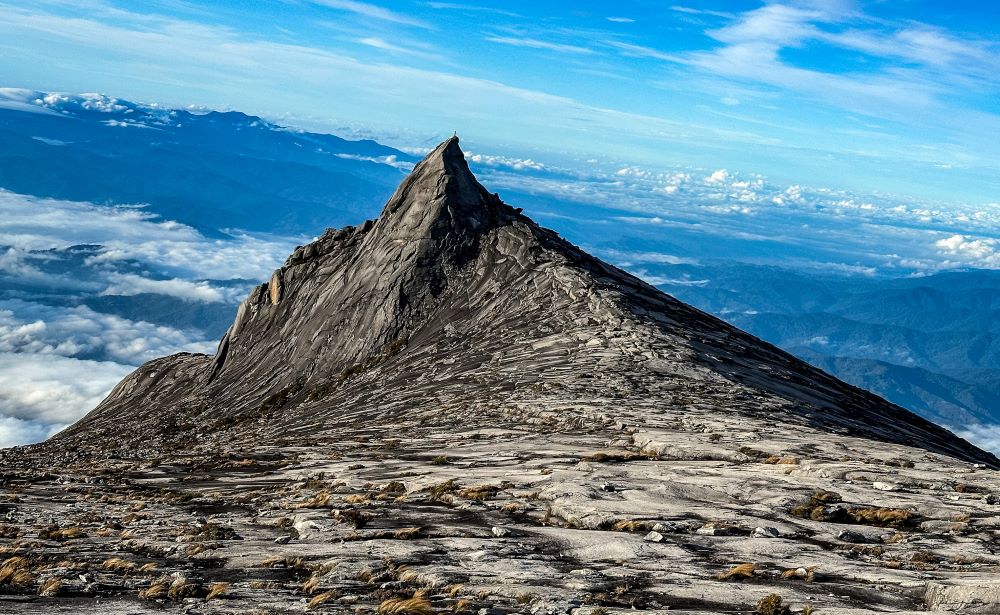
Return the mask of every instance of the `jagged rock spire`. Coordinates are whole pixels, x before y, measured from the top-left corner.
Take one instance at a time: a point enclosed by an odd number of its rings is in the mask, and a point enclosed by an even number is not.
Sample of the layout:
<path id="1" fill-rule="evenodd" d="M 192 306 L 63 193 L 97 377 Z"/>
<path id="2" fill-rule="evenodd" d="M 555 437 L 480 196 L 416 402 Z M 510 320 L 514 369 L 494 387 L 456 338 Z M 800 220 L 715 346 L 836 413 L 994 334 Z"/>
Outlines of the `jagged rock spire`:
<path id="1" fill-rule="evenodd" d="M 411 173 L 397 189 L 384 208 L 376 225 L 375 234 L 392 234 L 395 239 L 439 238 L 450 233 L 469 231 L 481 231 L 496 219 L 496 206 L 500 201 L 479 183 L 471 171 L 455 136 L 441 143 L 416 165 Z"/>

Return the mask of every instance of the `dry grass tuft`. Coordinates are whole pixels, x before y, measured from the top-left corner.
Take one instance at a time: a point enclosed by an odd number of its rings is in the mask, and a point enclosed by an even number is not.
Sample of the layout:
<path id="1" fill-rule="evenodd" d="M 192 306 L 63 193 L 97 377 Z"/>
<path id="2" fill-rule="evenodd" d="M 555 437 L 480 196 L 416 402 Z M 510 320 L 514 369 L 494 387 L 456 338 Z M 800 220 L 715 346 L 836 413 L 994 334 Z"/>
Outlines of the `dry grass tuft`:
<path id="1" fill-rule="evenodd" d="M 313 576 L 306 580 L 301 587 L 302 594 L 303 593 L 310 595 L 314 594 L 318 588 L 319 582 L 319 578 L 316 576 Z"/>
<path id="2" fill-rule="evenodd" d="M 28 585 L 34 582 L 34 578 L 29 569 L 30 563 L 27 558 L 20 556 L 15 556 L 5 560 L 0 567 L 0 584 L 8 584 L 14 586 L 22 587 Z"/>
<path id="3" fill-rule="evenodd" d="M 755 574 L 757 570 L 757 564 L 753 563 L 744 563 L 735 566 L 723 573 L 720 573 L 717 577 L 719 580 L 724 581 L 735 579 L 741 579 L 752 578 Z"/>
<path id="4" fill-rule="evenodd" d="M 397 579 L 402 582 L 407 583 L 419 583 L 421 576 L 417 571 L 410 569 L 405 566 L 401 566 L 399 570 L 397 570 Z"/>
<path id="5" fill-rule="evenodd" d="M 415 538 L 421 535 L 423 529 L 419 527 L 409 527 L 407 528 L 399 528 L 393 532 L 393 538 L 401 540 L 407 540 Z"/>
<path id="6" fill-rule="evenodd" d="M 38 534 L 40 538 L 56 541 L 60 541 L 83 538 L 86 535 L 82 529 L 78 527 L 70 527 L 68 528 L 59 528 L 44 530 Z"/>
<path id="7" fill-rule="evenodd" d="M 0 568 L 14 570 L 25 569 L 29 567 L 30 563 L 28 559 L 22 556 L 14 556 L 5 560 L 0 564 Z"/>
<path id="8" fill-rule="evenodd" d="M 616 452 L 611 453 L 599 452 L 582 457 L 581 461 L 587 462 L 604 463 L 618 463 L 636 461 L 660 459 L 658 455 L 650 451 L 643 450 L 636 452 L 632 451 Z"/>
<path id="9" fill-rule="evenodd" d="M 171 585 L 167 593 L 168 598 L 175 601 L 196 596 L 202 588 L 198 583 L 177 579 Z"/>
<path id="10" fill-rule="evenodd" d="M 153 562 L 148 563 L 144 564 L 138 569 L 139 572 L 143 573 L 156 572 L 159 568 L 158 564 Z"/>
<path id="11" fill-rule="evenodd" d="M 391 481 L 380 489 L 377 499 L 382 500 L 392 499 L 394 498 L 398 499 L 406 495 L 407 491 L 404 483 L 400 481 Z"/>
<path id="12" fill-rule="evenodd" d="M 215 582 L 210 585 L 208 594 L 206 596 L 205 600 L 208 601 L 224 596 L 228 591 L 232 584 L 228 582 Z"/>
<path id="13" fill-rule="evenodd" d="M 124 571 L 134 570 L 136 566 L 135 562 L 118 557 L 115 557 L 105 560 L 101 565 L 102 570 Z"/>
<path id="14" fill-rule="evenodd" d="M 292 569 L 303 572 L 310 572 L 316 569 L 316 566 L 309 563 L 301 557 L 275 555 L 267 558 L 259 563 L 258 566 L 268 568 L 278 567 L 279 566 Z"/>
<path id="15" fill-rule="evenodd" d="M 801 567 L 784 570 L 781 576 L 785 579 L 801 579 L 811 583 L 815 578 L 816 566 L 811 566 L 809 567 Z"/>
<path id="16" fill-rule="evenodd" d="M 335 510 L 331 513 L 338 523 L 350 523 L 356 529 L 362 529 L 371 521 L 375 518 L 374 514 L 356 509 L 346 509 L 344 510 Z"/>
<path id="17" fill-rule="evenodd" d="M 619 520 L 613 524 L 611 528 L 613 531 L 626 532 L 644 531 L 651 528 L 653 524 L 648 521 L 640 520 Z"/>
<path id="18" fill-rule="evenodd" d="M 914 514 L 904 509 L 862 506 L 850 507 L 837 506 L 829 508 L 827 505 L 841 502 L 841 496 L 834 492 L 820 490 L 811 495 L 808 501 L 791 509 L 790 513 L 795 516 L 820 521 L 836 523 L 848 523 L 897 528 L 913 525 L 917 519 Z"/>
<path id="19" fill-rule="evenodd" d="M 152 583 L 149 587 L 139 592 L 138 597 L 144 600 L 153 600 L 166 597 L 171 585 L 169 581 L 161 579 Z"/>
<path id="20" fill-rule="evenodd" d="M 279 564 L 283 564 L 285 560 L 285 556 L 274 555 L 276 556 L 271 556 L 260 562 L 259 567 L 269 568 L 274 567 Z"/>
<path id="21" fill-rule="evenodd" d="M 856 507 L 847 509 L 847 513 L 856 523 L 880 526 L 886 526 L 897 527 L 910 523 L 913 517 L 912 513 L 904 509 L 875 507 Z"/>
<path id="22" fill-rule="evenodd" d="M 294 509 L 311 509 L 327 507 L 330 503 L 332 497 L 329 492 L 324 491 L 316 494 L 314 497 L 310 499 L 295 505 Z"/>
<path id="23" fill-rule="evenodd" d="M 17 570 L 9 577 L 8 581 L 12 586 L 23 587 L 30 585 L 36 580 L 29 570 Z"/>
<path id="24" fill-rule="evenodd" d="M 377 615 L 434 615 L 435 612 L 430 603 L 423 596 L 415 596 L 411 598 L 391 598 L 384 601 L 377 607 Z"/>
<path id="25" fill-rule="evenodd" d="M 485 501 L 493 498 L 502 489 L 494 485 L 479 485 L 475 486 L 459 489 L 456 494 L 463 499 L 478 501 Z"/>
<path id="26" fill-rule="evenodd" d="M 778 465 L 799 465 L 799 460 L 794 457 L 785 457 L 774 455 L 771 456 L 767 457 L 764 461 L 765 464 Z"/>
<path id="27" fill-rule="evenodd" d="M 307 608 L 312 609 L 334 598 L 336 593 L 329 591 L 317 595 L 312 598 L 308 603 Z"/>
<path id="28" fill-rule="evenodd" d="M 760 615 L 790 615 L 791 612 L 788 606 L 782 604 L 782 598 L 776 594 L 771 594 L 760 600 L 756 608 L 756 612 Z"/>
<path id="29" fill-rule="evenodd" d="M 449 479 L 449 480 L 434 486 L 428 488 L 427 490 L 432 501 L 440 500 L 443 496 L 456 490 L 457 486 L 454 479 Z"/>
<path id="30" fill-rule="evenodd" d="M 63 584 L 62 579 L 56 578 L 50 578 L 43 581 L 39 586 L 38 595 L 44 597 L 53 597 L 57 595 Z"/>

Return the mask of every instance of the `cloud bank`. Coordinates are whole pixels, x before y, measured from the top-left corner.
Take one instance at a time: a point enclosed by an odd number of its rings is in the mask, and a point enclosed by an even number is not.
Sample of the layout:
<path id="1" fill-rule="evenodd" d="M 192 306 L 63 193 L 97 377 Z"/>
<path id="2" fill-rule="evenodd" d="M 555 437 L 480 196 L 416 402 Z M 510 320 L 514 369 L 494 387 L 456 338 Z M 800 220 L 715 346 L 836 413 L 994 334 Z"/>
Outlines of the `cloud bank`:
<path id="1" fill-rule="evenodd" d="M 227 314 L 244 297 L 252 281 L 265 279 L 303 239 L 234 233 L 231 239 L 207 238 L 188 226 L 156 218 L 140 207 L 115 207 L 26 196 L 0 190 L 0 447 L 38 441 L 65 427 L 96 406 L 117 382 L 143 362 L 175 352 L 214 353 L 217 339 L 207 339 L 201 330 L 145 322 L 141 303 L 126 316 L 101 311 L 80 302 L 90 298 L 126 298 L 156 294 L 156 306 L 177 302 L 179 308 L 202 303 Z"/>

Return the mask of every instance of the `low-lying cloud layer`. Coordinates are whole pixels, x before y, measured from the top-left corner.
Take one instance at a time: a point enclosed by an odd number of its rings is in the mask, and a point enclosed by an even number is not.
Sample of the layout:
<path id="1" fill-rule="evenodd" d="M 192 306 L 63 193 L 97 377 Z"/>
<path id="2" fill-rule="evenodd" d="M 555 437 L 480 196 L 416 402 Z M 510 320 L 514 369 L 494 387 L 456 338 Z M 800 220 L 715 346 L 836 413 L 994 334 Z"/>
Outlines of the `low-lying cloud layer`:
<path id="1" fill-rule="evenodd" d="M 44 250 L 82 244 L 98 244 L 102 246 L 101 253 L 93 258 L 93 264 L 128 259 L 140 260 L 165 272 L 188 278 L 230 279 L 235 278 L 259 279 L 267 276 L 303 238 L 271 237 L 233 231 L 233 239 L 210 239 L 188 226 L 168 220 L 160 220 L 140 207 L 113 207 L 20 195 L 0 189 L 0 245 L 25 250 Z"/>
<path id="2" fill-rule="evenodd" d="M 267 278 L 301 239 L 234 233 L 231 239 L 208 238 L 186 225 L 159 220 L 139 207 L 113 207 L 24 196 L 0 190 L 0 333 L 0 447 L 40 441 L 73 422 L 98 404 L 115 384 L 142 362 L 176 352 L 214 353 L 217 339 L 198 327 L 199 317 L 177 318 L 177 325 L 163 324 L 171 315 L 154 318 L 142 308 L 147 305 L 168 312 L 202 308 L 217 314 L 231 314 L 253 281 Z"/>
<path id="3" fill-rule="evenodd" d="M 641 237 L 645 246 L 671 246 L 670 256 L 682 245 L 684 256 L 697 259 L 734 258 L 749 262 L 820 269 L 853 274 L 921 275 L 956 268 L 1000 268 L 1000 240 L 995 235 L 1000 223 L 1000 203 L 944 205 L 885 195 L 863 195 L 799 185 L 776 185 L 763 176 L 726 169 L 657 169 L 590 160 L 588 165 L 560 166 L 532 160 L 520 165 L 513 159 L 477 155 L 470 160 L 485 183 L 493 188 L 513 190 L 535 201 L 525 204 L 531 213 L 555 220 L 574 220 L 590 229 L 576 238 L 599 250 L 603 241 L 624 237 Z M 600 225 L 600 233 L 594 234 L 593 226 Z M 577 213 L 584 206 L 587 213 Z"/>

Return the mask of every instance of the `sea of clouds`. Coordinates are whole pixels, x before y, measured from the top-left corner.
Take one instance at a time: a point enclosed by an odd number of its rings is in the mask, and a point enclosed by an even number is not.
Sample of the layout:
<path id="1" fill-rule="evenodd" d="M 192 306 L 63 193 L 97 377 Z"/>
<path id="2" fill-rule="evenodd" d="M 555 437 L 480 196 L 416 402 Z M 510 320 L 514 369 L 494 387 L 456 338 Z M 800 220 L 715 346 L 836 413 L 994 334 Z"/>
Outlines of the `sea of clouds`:
<path id="1" fill-rule="evenodd" d="M 158 219 L 138 207 L 114 207 L 33 197 L 0 191 L 0 282 L 5 287 L 0 296 L 0 447 L 39 441 L 56 432 L 92 409 L 126 374 L 145 361 L 178 351 L 213 353 L 217 342 L 195 328 L 175 328 L 97 311 L 77 301 L 82 298 L 155 294 L 164 302 L 177 302 L 179 310 L 192 303 L 202 303 L 221 310 L 233 311 L 253 281 L 266 278 L 302 239 L 234 233 L 228 238 L 208 238 L 186 225 Z M 73 245 L 94 245 L 82 260 L 67 262 L 62 252 Z M 227 283 L 234 278 L 248 283 Z"/>

